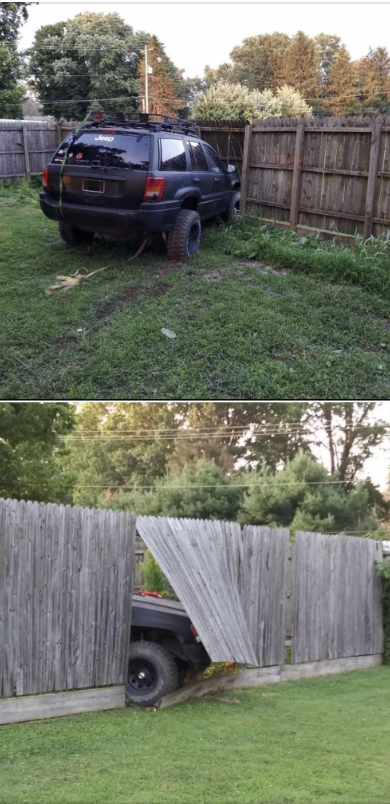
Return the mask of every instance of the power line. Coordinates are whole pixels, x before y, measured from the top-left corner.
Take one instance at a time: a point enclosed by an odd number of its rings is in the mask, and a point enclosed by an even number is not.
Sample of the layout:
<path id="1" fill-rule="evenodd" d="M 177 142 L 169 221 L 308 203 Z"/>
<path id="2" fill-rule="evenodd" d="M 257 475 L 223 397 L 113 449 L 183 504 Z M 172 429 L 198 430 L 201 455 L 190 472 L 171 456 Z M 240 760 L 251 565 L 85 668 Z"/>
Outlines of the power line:
<path id="1" fill-rule="evenodd" d="M 262 483 L 252 483 L 252 482 L 241 484 L 231 483 L 233 484 L 195 484 L 177 485 L 175 484 L 166 486 L 152 485 L 144 485 L 124 486 L 107 483 L 102 485 L 79 485 L 78 488 L 94 489 L 92 488 L 103 489 L 135 490 L 154 489 L 164 490 L 175 489 L 192 489 L 215 488 L 231 489 L 242 488 L 258 488 L 279 487 L 283 485 L 289 486 L 294 485 L 303 486 L 314 485 L 318 486 L 329 485 L 349 484 L 351 481 L 346 480 L 324 481 L 281 481 L 274 483 L 266 481 Z"/>

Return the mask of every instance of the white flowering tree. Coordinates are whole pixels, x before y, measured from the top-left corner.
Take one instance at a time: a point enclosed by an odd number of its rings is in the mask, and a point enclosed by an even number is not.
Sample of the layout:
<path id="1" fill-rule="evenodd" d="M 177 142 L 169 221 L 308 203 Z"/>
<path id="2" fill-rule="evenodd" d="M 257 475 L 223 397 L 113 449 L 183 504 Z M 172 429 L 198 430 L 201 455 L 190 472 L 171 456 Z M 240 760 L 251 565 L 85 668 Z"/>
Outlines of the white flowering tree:
<path id="1" fill-rule="evenodd" d="M 199 96 L 194 106 L 192 114 L 193 119 L 235 120 L 242 119 L 249 121 L 270 117 L 312 117 L 312 109 L 296 89 L 290 86 L 285 85 L 277 89 L 275 93 L 268 89 L 261 91 L 251 90 L 240 84 L 212 84 L 203 94 Z"/>

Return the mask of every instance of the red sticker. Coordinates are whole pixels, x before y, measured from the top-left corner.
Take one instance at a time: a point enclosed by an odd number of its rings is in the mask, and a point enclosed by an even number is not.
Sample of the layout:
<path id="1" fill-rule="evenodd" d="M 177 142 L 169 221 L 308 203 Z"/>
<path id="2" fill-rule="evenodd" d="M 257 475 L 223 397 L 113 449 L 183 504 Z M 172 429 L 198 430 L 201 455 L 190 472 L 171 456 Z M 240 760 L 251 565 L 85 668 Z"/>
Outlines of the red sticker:
<path id="1" fill-rule="evenodd" d="M 80 153 L 76 154 L 76 159 L 78 159 L 78 160 L 82 158 L 83 157 L 83 153 L 82 152 L 78 152 Z"/>

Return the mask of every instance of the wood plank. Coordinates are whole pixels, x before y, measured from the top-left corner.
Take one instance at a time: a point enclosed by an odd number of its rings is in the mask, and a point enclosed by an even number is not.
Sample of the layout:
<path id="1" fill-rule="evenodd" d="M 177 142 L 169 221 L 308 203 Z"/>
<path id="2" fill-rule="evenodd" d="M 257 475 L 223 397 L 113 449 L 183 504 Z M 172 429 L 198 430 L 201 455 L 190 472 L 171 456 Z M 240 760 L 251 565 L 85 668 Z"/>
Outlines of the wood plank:
<path id="1" fill-rule="evenodd" d="M 23 138 L 23 145 L 25 165 L 25 173 L 27 181 L 30 181 L 31 176 L 30 167 L 29 143 L 28 140 L 28 128 L 26 122 L 23 122 L 22 126 Z"/>
<path id="2" fill-rule="evenodd" d="M 340 175 L 360 177 L 368 177 L 368 171 L 350 170 L 345 170 L 336 168 L 316 167 L 310 167 L 302 166 L 302 172 L 309 173 L 314 173 L 336 175 Z M 283 164 L 283 165 L 267 163 L 252 163 L 252 161 L 248 167 L 255 169 L 262 169 L 284 171 L 293 171 L 295 166 Z M 378 175 L 390 177 L 390 173 L 378 173 Z"/>
<path id="3" fill-rule="evenodd" d="M 42 719 L 74 715 L 87 712 L 124 708 L 125 704 L 125 686 L 120 686 L 68 691 L 36 695 L 0 699 L 0 725 Z"/>
<path id="4" fill-rule="evenodd" d="M 243 158 L 242 163 L 241 187 L 240 211 L 243 216 L 246 212 L 247 202 L 248 187 L 249 175 L 249 167 L 251 154 L 252 140 L 252 125 L 245 125 Z"/>
<path id="5" fill-rule="evenodd" d="M 370 152 L 369 173 L 367 185 L 365 213 L 365 219 L 363 237 L 366 239 L 371 236 L 374 214 L 375 200 L 377 184 L 377 174 L 379 163 L 380 146 L 382 125 L 380 120 L 374 120 L 372 126 L 371 145 Z"/>
<path id="6" fill-rule="evenodd" d="M 326 660 L 287 665 L 280 671 L 281 681 L 290 681 L 302 678 L 339 674 L 350 671 L 366 669 L 381 665 L 383 661 L 382 653 L 377 654 L 347 657 L 338 659 Z"/>
<path id="7" fill-rule="evenodd" d="M 280 682 L 280 669 L 277 665 L 276 667 L 258 668 L 244 670 L 240 672 L 207 678 L 179 690 L 164 697 L 158 702 L 156 702 L 156 708 L 161 709 L 184 702 L 190 698 L 200 698 L 215 692 L 226 691 L 233 689 L 257 687 Z"/>

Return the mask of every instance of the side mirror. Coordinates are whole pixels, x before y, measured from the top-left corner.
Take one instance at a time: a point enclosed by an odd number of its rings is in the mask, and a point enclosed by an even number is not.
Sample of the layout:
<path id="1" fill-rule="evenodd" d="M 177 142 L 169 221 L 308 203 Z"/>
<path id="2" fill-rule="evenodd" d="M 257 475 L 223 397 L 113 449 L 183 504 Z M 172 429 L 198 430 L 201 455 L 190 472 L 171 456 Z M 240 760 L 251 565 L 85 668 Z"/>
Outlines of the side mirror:
<path id="1" fill-rule="evenodd" d="M 232 173 L 236 172 L 236 168 L 233 165 L 229 164 L 227 166 L 226 172 L 228 173 Z"/>

